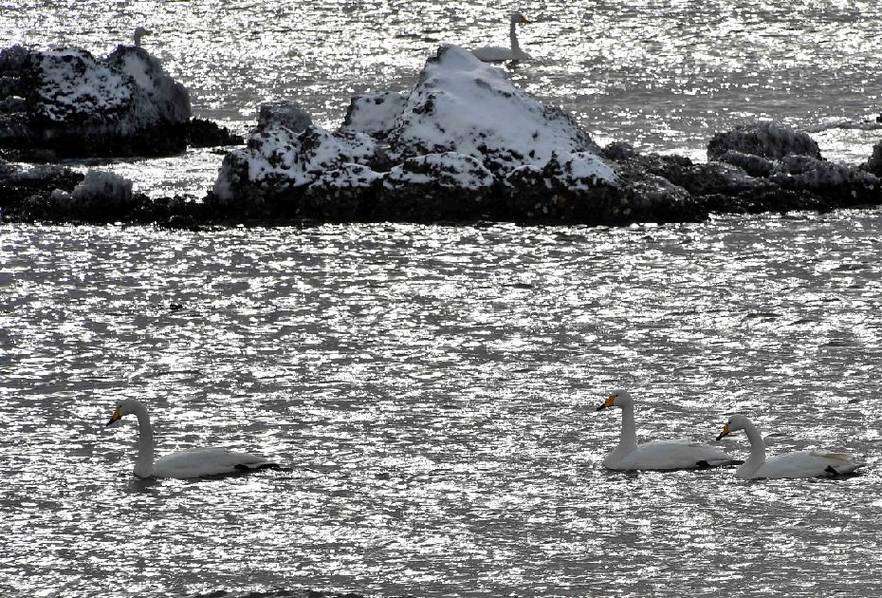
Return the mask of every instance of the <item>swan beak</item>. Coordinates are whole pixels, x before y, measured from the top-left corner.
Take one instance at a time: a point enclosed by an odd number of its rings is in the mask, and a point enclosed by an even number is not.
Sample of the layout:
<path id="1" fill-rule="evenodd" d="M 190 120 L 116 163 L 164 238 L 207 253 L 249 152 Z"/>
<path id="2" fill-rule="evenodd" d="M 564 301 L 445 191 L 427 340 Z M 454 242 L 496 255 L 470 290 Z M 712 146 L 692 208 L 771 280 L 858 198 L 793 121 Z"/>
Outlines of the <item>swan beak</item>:
<path id="1" fill-rule="evenodd" d="M 729 423 L 725 424 L 721 432 L 717 437 L 716 440 L 718 441 L 722 439 L 724 437 L 730 434 L 731 431 L 728 424 Z"/>
<path id="2" fill-rule="evenodd" d="M 107 423 L 105 427 L 109 427 L 120 420 L 122 418 L 122 414 L 120 408 L 118 407 L 114 409 L 114 410 L 110 419 Z"/>
<path id="3" fill-rule="evenodd" d="M 604 402 L 604 403 L 597 407 L 595 411 L 600 411 L 607 408 L 612 407 L 615 403 L 615 397 L 611 394 Z"/>

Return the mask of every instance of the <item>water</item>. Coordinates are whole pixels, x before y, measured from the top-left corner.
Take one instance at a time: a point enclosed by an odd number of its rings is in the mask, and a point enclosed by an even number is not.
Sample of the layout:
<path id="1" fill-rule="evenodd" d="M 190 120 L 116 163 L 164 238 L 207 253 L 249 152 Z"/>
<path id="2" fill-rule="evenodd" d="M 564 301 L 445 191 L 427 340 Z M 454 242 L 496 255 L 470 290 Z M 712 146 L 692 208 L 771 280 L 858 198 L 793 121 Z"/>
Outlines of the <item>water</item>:
<path id="1" fill-rule="evenodd" d="M 699 224 L 624 228 L 364 225 L 192 232 L 112 227 L 0 226 L 0 438 L 4 480 L 0 487 L 0 594 L 14 596 L 175 595 L 309 587 L 380 595 L 767 596 L 876 596 L 880 590 L 879 362 L 882 350 L 879 211 L 722 218 Z M 826 156 L 859 162 L 880 134 L 865 122 L 879 112 L 878 43 L 882 9 L 875 2 L 710 2 L 551 2 L 520 5 L 538 23 L 522 30 L 522 45 L 539 60 L 509 69 L 522 86 L 574 113 L 599 141 L 626 140 L 646 149 L 700 156 L 711 133 L 763 115 L 814 128 Z M 428 54 L 443 40 L 472 45 L 506 41 L 499 13 L 514 3 L 185 1 L 181 2 L 0 1 L 0 42 L 75 43 L 103 53 L 141 24 L 155 31 L 145 42 L 192 91 L 196 113 L 245 130 L 261 100 L 294 96 L 325 125 L 340 121 L 349 95 L 368 89 L 407 89 Z M 600 462 L 618 439 L 619 413 L 592 411 L 614 385 L 636 394 L 640 438 L 713 439 L 730 412 L 750 413 L 768 436 L 769 453 L 811 447 L 850 450 L 869 462 L 865 475 L 845 480 L 744 483 L 727 470 L 630 475 L 606 472 Z M 264 453 L 292 468 L 223 480 L 138 482 L 132 476 L 135 425 L 103 429 L 116 400 L 139 397 L 152 408 L 159 453 L 214 443 Z M 180 158 L 112 164 L 150 194 L 201 193 L 210 185 L 221 157 L 196 150 Z M 743 456 L 747 442 L 739 436 L 719 444 Z"/>
<path id="2" fill-rule="evenodd" d="M 3 359 L 0 369 L 0 451 L 4 455 L 0 563 L 0 592 L 25 595 L 192 594 L 225 588 L 237 591 L 313 587 L 391 595 L 712 595 L 737 588 L 738 595 L 872 596 L 880 589 L 878 440 L 882 420 L 877 369 L 882 352 L 878 212 L 844 212 L 825 216 L 763 217 L 664 227 L 600 228 L 439 227 L 364 225 L 293 229 L 234 229 L 199 234 L 143 228 L 4 226 L 1 248 Z M 600 460 L 618 439 L 619 412 L 593 412 L 607 389 L 621 384 L 638 395 L 638 429 L 643 439 L 683 437 L 711 441 L 731 411 L 752 414 L 770 437 L 770 453 L 806 447 L 847 449 L 868 458 L 869 472 L 849 480 L 742 483 L 728 470 L 629 475 L 604 471 Z M 192 446 L 221 444 L 264 452 L 294 469 L 218 481 L 140 483 L 131 478 L 135 426 L 103 430 L 115 400 L 137 396 L 153 408 L 160 454 Z M 721 444 L 744 455 L 744 436 Z"/>
<path id="3" fill-rule="evenodd" d="M 712 134 L 758 118 L 776 118 L 813 131 L 827 157 L 857 163 L 865 161 L 881 137 L 874 120 L 882 108 L 878 41 L 882 35 L 882 5 L 874 0 L 819 0 L 795 6 L 790 0 L 595 0 L 534 2 L 435 2 L 424 0 L 315 0 L 308 2 L 253 0 L 126 1 L 82 0 L 0 0 L 0 43 L 75 44 L 103 54 L 130 37 L 139 24 L 154 32 L 143 44 L 161 58 L 169 71 L 191 90 L 196 115 L 221 121 L 243 132 L 256 121 L 255 109 L 264 100 L 295 98 L 323 125 L 337 126 L 353 94 L 371 90 L 408 90 L 426 59 L 444 41 L 469 47 L 507 43 L 507 11 L 518 7 L 537 23 L 521 28 L 521 44 L 537 61 L 508 68 L 517 82 L 542 99 L 571 111 L 599 142 L 627 141 L 644 150 L 681 153 L 700 160 Z M 166 194 L 169 179 L 201 196 L 215 178 L 220 157 L 203 162 L 179 161 L 175 167 L 158 170 L 140 162 L 137 172 L 121 171 L 134 179 L 136 188 L 154 195 Z M 862 128 L 839 129 L 841 122 Z"/>

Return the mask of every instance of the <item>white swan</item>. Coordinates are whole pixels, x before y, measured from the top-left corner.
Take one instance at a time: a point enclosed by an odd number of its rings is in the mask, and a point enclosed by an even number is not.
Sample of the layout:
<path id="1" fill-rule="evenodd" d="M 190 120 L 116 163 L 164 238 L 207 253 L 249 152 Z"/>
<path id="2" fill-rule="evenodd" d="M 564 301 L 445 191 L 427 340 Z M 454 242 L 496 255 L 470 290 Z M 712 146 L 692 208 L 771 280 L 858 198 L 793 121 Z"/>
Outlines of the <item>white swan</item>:
<path id="1" fill-rule="evenodd" d="M 612 407 L 619 407 L 622 411 L 622 425 L 619 445 L 605 457 L 603 463 L 606 468 L 614 470 L 672 470 L 722 466 L 740 462 L 712 446 L 686 441 L 655 441 L 637 445 L 634 417 L 634 401 L 625 390 L 613 390 L 603 404 L 597 407 L 597 411 Z"/>
<path id="2" fill-rule="evenodd" d="M 141 41 L 143 37 L 148 35 L 152 35 L 152 32 L 143 27 L 139 26 L 134 30 L 133 37 L 134 45 L 137 47 L 141 47 Z"/>
<path id="3" fill-rule="evenodd" d="M 751 445 L 751 456 L 737 469 L 736 476 L 744 479 L 826 477 L 851 473 L 863 464 L 855 461 L 851 455 L 844 453 L 825 453 L 809 451 L 801 451 L 788 453 L 766 460 L 764 441 L 758 429 L 747 417 L 734 414 L 724 426 L 717 438 L 719 440 L 738 430 L 744 430 Z"/>
<path id="4" fill-rule="evenodd" d="M 519 12 L 516 11 L 511 13 L 510 20 L 510 40 L 511 44 L 510 48 L 494 46 L 487 46 L 474 49 L 472 52 L 478 59 L 485 62 L 522 61 L 527 61 L 532 60 L 532 57 L 521 49 L 516 34 L 516 25 L 521 24 L 527 24 L 530 22 Z"/>
<path id="5" fill-rule="evenodd" d="M 269 467 L 278 467 L 262 457 L 242 452 L 236 452 L 222 448 L 202 448 L 180 451 L 154 461 L 154 450 L 153 431 L 147 409 L 137 400 L 130 399 L 119 402 L 106 426 L 113 425 L 126 415 L 133 414 L 137 417 L 139 426 L 138 455 L 133 473 L 140 478 L 156 477 L 179 478 L 189 478 L 224 475 Z"/>

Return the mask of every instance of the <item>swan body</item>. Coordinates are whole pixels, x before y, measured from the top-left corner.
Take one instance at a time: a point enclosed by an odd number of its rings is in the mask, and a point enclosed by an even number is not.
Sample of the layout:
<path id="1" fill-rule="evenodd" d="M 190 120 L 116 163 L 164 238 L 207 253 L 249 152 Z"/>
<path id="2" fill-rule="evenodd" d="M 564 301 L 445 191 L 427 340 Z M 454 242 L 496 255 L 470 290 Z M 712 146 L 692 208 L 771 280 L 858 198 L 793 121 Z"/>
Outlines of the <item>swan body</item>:
<path id="1" fill-rule="evenodd" d="M 862 465 L 847 453 L 829 453 L 810 451 L 800 451 L 788 453 L 766 459 L 764 441 L 758 429 L 749 418 L 741 415 L 734 415 L 724 426 L 722 432 L 718 435 L 717 440 L 739 430 L 744 430 L 751 445 L 751 455 L 736 471 L 736 476 L 745 479 L 757 479 L 827 477 L 852 473 Z"/>
<path id="2" fill-rule="evenodd" d="M 673 470 L 723 466 L 738 463 L 733 458 L 717 448 L 707 445 L 684 440 L 662 441 L 655 441 L 637 445 L 634 418 L 634 401 L 627 392 L 622 390 L 614 390 L 609 396 L 597 409 L 599 411 L 611 407 L 619 407 L 622 411 L 622 427 L 619 445 L 607 455 L 603 462 L 604 466 L 609 469 L 622 471 L 633 470 Z"/>
<path id="3" fill-rule="evenodd" d="M 479 60 L 486 62 L 523 61 L 527 61 L 532 60 L 532 57 L 521 49 L 517 38 L 516 29 L 516 25 L 521 24 L 527 24 L 530 22 L 519 12 L 512 12 L 510 19 L 510 47 L 491 46 L 487 46 L 474 49 L 472 52 Z"/>
<path id="4" fill-rule="evenodd" d="M 198 448 L 185 450 L 154 460 L 153 430 L 146 407 L 137 400 L 130 399 L 120 402 L 114 411 L 107 426 L 113 425 L 126 415 L 132 414 L 137 417 L 139 426 L 138 455 L 133 473 L 140 478 L 158 477 L 182 479 L 224 475 L 277 466 L 262 457 L 248 453 L 232 451 L 225 448 Z"/>

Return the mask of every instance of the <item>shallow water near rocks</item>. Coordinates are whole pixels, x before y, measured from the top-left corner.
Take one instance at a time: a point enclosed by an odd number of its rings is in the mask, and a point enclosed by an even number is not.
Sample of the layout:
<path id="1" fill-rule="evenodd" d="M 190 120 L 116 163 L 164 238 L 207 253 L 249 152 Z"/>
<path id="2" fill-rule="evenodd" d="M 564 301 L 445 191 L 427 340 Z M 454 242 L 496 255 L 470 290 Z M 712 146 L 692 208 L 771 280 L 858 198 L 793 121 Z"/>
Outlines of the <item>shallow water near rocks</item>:
<path id="1" fill-rule="evenodd" d="M 366 225 L 186 232 L 145 228 L 4 226 L 0 238 L 0 451 L 4 456 L 4 482 L 0 487 L 0 592 L 6 595 L 185 594 L 309 587 L 383 595 L 714 595 L 737 587 L 739 595 L 872 596 L 880 590 L 879 360 L 882 349 L 878 211 L 727 219 L 700 224 L 624 228 Z M 866 474 L 846 480 L 743 483 L 729 470 L 628 475 L 603 471 L 601 458 L 618 441 L 619 413 L 593 411 L 608 388 L 622 385 L 638 396 L 638 433 L 642 439 L 681 437 L 711 442 L 730 412 L 750 413 L 768 436 L 769 453 L 807 447 L 849 450 L 867 459 Z M 214 443 L 261 452 L 292 468 L 223 480 L 139 482 L 132 477 L 135 424 L 104 430 L 115 400 L 137 397 L 152 407 L 159 453 Z M 718 444 L 744 457 L 747 443 L 739 436 Z"/>

